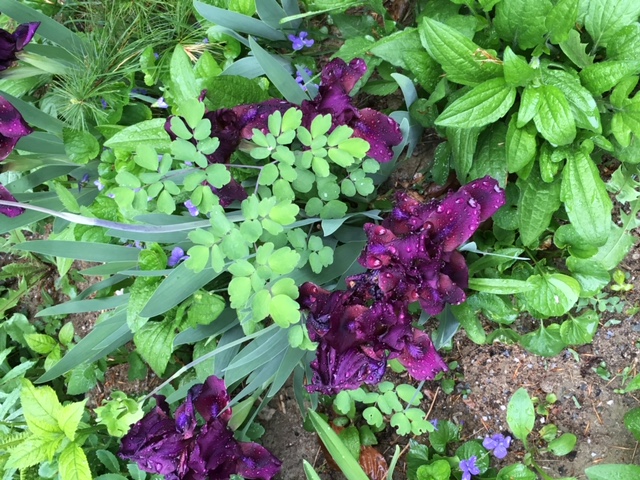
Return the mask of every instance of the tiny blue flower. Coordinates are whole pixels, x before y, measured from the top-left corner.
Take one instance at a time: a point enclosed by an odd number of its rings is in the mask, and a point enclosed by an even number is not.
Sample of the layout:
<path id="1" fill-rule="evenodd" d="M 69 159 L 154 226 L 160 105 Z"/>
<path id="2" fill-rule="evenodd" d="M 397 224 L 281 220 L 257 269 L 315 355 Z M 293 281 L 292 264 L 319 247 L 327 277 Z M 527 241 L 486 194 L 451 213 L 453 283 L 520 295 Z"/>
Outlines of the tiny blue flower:
<path id="1" fill-rule="evenodd" d="M 439 423 L 438 419 L 434 419 L 430 420 L 430 422 L 433 426 L 436 432 L 437 430 L 438 432 L 438 423 Z"/>
<path id="2" fill-rule="evenodd" d="M 101 183 L 99 179 L 93 182 L 96 187 L 97 187 L 98 191 L 102 191 L 104 189 L 104 185 Z"/>
<path id="3" fill-rule="evenodd" d="M 164 97 L 160 97 L 157 101 L 153 106 L 163 109 L 167 109 L 169 106 L 164 99 Z"/>
<path id="4" fill-rule="evenodd" d="M 154 57 L 157 61 L 159 59 L 160 55 L 159 53 L 154 52 Z"/>
<path id="5" fill-rule="evenodd" d="M 184 205 L 188 210 L 191 216 L 195 216 L 194 217 L 199 215 L 199 211 L 197 207 L 190 201 L 192 200 L 187 200 L 184 204 Z"/>
<path id="6" fill-rule="evenodd" d="M 467 460 L 460 460 L 459 467 L 463 474 L 462 476 L 462 480 L 470 480 L 472 475 L 480 475 L 480 470 L 476 464 L 477 460 L 477 456 L 473 455 Z"/>
<path id="7" fill-rule="evenodd" d="M 110 193 L 106 195 L 110 198 L 113 199 L 115 198 L 115 194 L 114 193 Z"/>
<path id="8" fill-rule="evenodd" d="M 292 47 L 294 51 L 302 50 L 305 47 L 311 47 L 314 43 L 314 39 L 307 39 L 308 35 L 307 31 L 302 31 L 296 36 L 291 34 L 287 36 L 292 43 Z"/>
<path id="9" fill-rule="evenodd" d="M 202 41 L 203 44 L 208 44 L 209 42 L 209 38 L 205 37 Z"/>
<path id="10" fill-rule="evenodd" d="M 101 104 L 103 109 L 105 109 L 109 106 L 108 105 L 107 101 L 103 98 L 102 100 L 101 98 Z"/>
<path id="11" fill-rule="evenodd" d="M 297 70 L 297 74 L 295 79 L 298 84 L 299 84 L 303 91 L 307 91 L 307 84 L 304 79 L 302 75 L 302 71 L 301 70 Z M 304 73 L 309 77 L 313 75 L 313 72 L 309 69 L 305 67 L 303 67 Z M 309 81 L 309 85 L 313 85 L 317 86 L 317 85 Z"/>
<path id="12" fill-rule="evenodd" d="M 179 247 L 175 247 L 172 251 L 168 259 L 167 264 L 168 267 L 175 267 L 180 262 L 189 258 L 185 253 L 183 249 Z"/>
<path id="13" fill-rule="evenodd" d="M 505 436 L 499 433 L 491 436 L 486 437 L 483 441 L 483 446 L 488 450 L 493 451 L 493 455 L 498 459 L 502 459 L 506 457 L 508 453 L 507 451 L 511 443 L 512 439 L 510 436 Z"/>

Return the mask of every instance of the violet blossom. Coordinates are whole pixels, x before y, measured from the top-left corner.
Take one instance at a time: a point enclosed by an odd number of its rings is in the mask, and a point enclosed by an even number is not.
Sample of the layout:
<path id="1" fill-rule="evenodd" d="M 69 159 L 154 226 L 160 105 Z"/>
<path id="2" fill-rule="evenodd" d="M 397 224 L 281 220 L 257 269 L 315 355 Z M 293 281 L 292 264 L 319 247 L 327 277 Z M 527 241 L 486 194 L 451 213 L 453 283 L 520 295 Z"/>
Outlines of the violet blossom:
<path id="1" fill-rule="evenodd" d="M 481 473 L 479 468 L 476 464 L 477 460 L 477 456 L 474 455 L 469 458 L 470 459 L 460 460 L 459 467 L 463 474 L 460 480 L 470 480 L 472 475 L 478 475 Z"/>
<path id="2" fill-rule="evenodd" d="M 164 396 L 156 395 L 156 407 L 135 424 L 123 438 L 119 454 L 121 458 L 137 463 L 140 469 L 147 472 L 164 475 L 167 480 L 182 480 L 229 479 L 234 473 L 248 479 L 270 480 L 280 471 L 281 462 L 261 445 L 236 441 L 228 425 L 232 411 L 228 408 L 229 398 L 223 380 L 211 375 L 204 383 L 193 386 L 189 391 L 185 402 L 177 409 L 172 417 Z M 196 412 L 203 418 L 204 423 L 199 426 Z"/>
<path id="3" fill-rule="evenodd" d="M 190 215 L 195 217 L 199 215 L 199 211 L 197 207 L 193 204 L 191 200 L 187 200 L 184 204 L 184 205 L 187 209 Z"/>
<path id="4" fill-rule="evenodd" d="M 175 247 L 172 251 L 168 259 L 167 264 L 168 267 L 174 267 L 180 263 L 180 262 L 189 258 L 185 253 L 183 249 L 179 247 Z"/>
<path id="5" fill-rule="evenodd" d="M 6 216 L 11 218 L 16 217 L 24 213 L 25 209 L 20 207 L 8 206 L 0 205 L 0 213 Z M 0 183 L 0 200 L 13 202 L 17 202 L 16 198 L 3 186 Z"/>
<path id="6" fill-rule="evenodd" d="M 0 161 L 5 160 L 13 150 L 20 139 L 34 132 L 27 124 L 18 110 L 5 98 L 0 96 Z"/>
<path id="7" fill-rule="evenodd" d="M 307 39 L 309 33 L 305 31 L 301 31 L 297 36 L 292 34 L 288 35 L 288 39 L 292 42 L 292 48 L 295 52 L 301 50 L 305 47 L 310 47 L 314 45 L 314 39 Z"/>
<path id="8" fill-rule="evenodd" d="M 169 104 L 165 101 L 164 97 L 160 97 L 152 106 L 154 106 L 158 108 L 165 109 L 169 108 Z"/>
<path id="9" fill-rule="evenodd" d="M 483 441 L 483 447 L 490 451 L 493 451 L 494 456 L 499 459 L 503 459 L 507 456 L 508 452 L 512 439 L 510 436 L 505 436 L 499 433 L 491 436 L 487 436 Z"/>
<path id="10" fill-rule="evenodd" d="M 303 67 L 303 70 L 297 70 L 296 73 L 295 81 L 299 84 L 302 90 L 306 92 L 308 90 L 306 81 L 305 80 L 302 75 L 303 71 L 310 78 L 313 74 L 312 70 L 306 67 Z M 310 81 L 309 85 L 313 85 L 317 87 L 317 85 L 311 82 Z"/>
<path id="11" fill-rule="evenodd" d="M 12 34 L 3 29 L 0 29 L 0 71 L 6 70 L 17 60 L 16 53 L 21 51 L 33 38 L 41 22 L 32 22 L 19 25 Z"/>

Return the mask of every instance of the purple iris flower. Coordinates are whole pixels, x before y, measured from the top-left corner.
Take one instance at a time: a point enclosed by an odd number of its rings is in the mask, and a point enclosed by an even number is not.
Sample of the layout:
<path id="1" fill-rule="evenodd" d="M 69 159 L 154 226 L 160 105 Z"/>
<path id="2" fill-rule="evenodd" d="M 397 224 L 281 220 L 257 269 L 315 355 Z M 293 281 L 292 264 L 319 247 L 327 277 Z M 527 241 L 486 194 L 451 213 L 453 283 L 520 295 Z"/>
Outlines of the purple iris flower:
<path id="1" fill-rule="evenodd" d="M 163 475 L 167 480 L 198 479 L 229 479 L 232 474 L 241 475 L 247 479 L 269 480 L 279 473 L 282 463 L 261 445 L 236 441 L 228 425 L 232 411 L 228 408 L 229 398 L 223 380 L 211 375 L 204 383 L 193 386 L 189 391 L 185 402 L 177 409 L 173 418 L 163 395 L 156 396 L 156 407 L 132 427 L 122 440 L 119 456 L 126 460 L 134 461 L 142 471 Z M 197 422 L 196 411 L 205 421 L 201 427 Z"/>
<path id="2" fill-rule="evenodd" d="M 20 139 L 34 132 L 27 124 L 18 110 L 5 98 L 0 96 L 0 161 L 5 160 L 13 150 Z"/>
<path id="3" fill-rule="evenodd" d="M 295 52 L 301 50 L 305 47 L 310 47 L 314 45 L 314 39 L 307 39 L 309 33 L 305 31 L 301 31 L 298 36 L 292 35 L 293 34 L 288 35 L 288 39 L 292 42 L 292 48 Z"/>
<path id="4" fill-rule="evenodd" d="M 0 29 L 0 72 L 12 66 L 13 62 L 17 60 L 16 53 L 22 50 L 32 39 L 36 31 L 40 24 L 40 22 L 20 24 L 12 34 L 3 29 Z"/>
<path id="5" fill-rule="evenodd" d="M 20 207 L 8 206 L 0 205 L 0 213 L 11 218 L 16 217 L 22 214 L 25 210 Z M 3 186 L 0 183 L 0 200 L 13 202 L 17 202 L 16 198 Z"/>
<path id="6" fill-rule="evenodd" d="M 508 452 L 512 439 L 510 436 L 505 436 L 499 433 L 491 436 L 487 436 L 483 441 L 483 446 L 488 450 L 493 451 L 494 456 L 499 459 L 503 459 L 507 456 Z"/>
<path id="7" fill-rule="evenodd" d="M 296 73 L 295 81 L 299 84 L 303 91 L 307 91 L 307 84 L 306 84 L 304 79 L 302 76 L 302 72 L 301 70 L 297 70 L 297 75 Z M 311 77 L 313 74 L 312 70 L 309 69 L 305 67 L 303 67 L 304 72 L 307 76 Z M 313 83 L 309 83 L 312 85 L 317 86 L 317 85 Z"/>
<path id="8" fill-rule="evenodd" d="M 477 456 L 473 455 L 467 460 L 460 460 L 459 467 L 463 474 L 462 476 L 462 480 L 470 480 L 472 475 L 478 475 L 481 473 L 480 470 L 476 464 L 477 460 Z"/>
<path id="9" fill-rule="evenodd" d="M 172 251 L 168 259 L 167 264 L 168 267 L 174 267 L 180 262 L 189 258 L 185 253 L 183 249 L 179 247 L 175 247 Z"/>
<path id="10" fill-rule="evenodd" d="M 199 215 L 199 211 L 197 207 L 190 201 L 192 200 L 187 200 L 184 204 L 184 205 L 187 209 L 188 210 L 190 215 L 194 217 Z"/>

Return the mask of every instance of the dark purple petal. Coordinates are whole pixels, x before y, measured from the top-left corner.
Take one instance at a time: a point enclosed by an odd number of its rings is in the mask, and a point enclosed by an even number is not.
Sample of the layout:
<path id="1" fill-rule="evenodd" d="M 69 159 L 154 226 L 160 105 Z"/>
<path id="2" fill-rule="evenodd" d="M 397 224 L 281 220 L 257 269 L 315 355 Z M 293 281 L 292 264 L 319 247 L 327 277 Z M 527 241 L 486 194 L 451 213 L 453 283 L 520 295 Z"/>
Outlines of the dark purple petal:
<path id="1" fill-rule="evenodd" d="M 493 215 L 496 211 L 504 205 L 506 201 L 505 191 L 501 188 L 496 180 L 488 176 L 486 176 L 481 179 L 476 180 L 460 188 L 469 193 L 472 198 L 480 204 L 480 221 L 483 222 Z"/>
<path id="2" fill-rule="evenodd" d="M 269 480 L 279 473 L 281 469 L 282 462 L 273 455 L 264 447 L 256 443 L 240 443 L 241 454 L 238 466 L 238 474 L 247 479 Z"/>
<path id="3" fill-rule="evenodd" d="M 334 395 L 343 390 L 350 390 L 358 388 L 364 383 L 372 385 L 380 382 L 386 369 L 386 359 L 378 360 L 372 358 L 364 353 L 360 349 L 355 348 L 339 353 L 325 342 L 321 342 L 317 351 L 317 358 L 310 364 L 314 372 L 312 383 L 306 386 L 309 392 L 319 392 L 329 395 Z"/>
<path id="4" fill-rule="evenodd" d="M 225 422 L 215 418 L 211 418 L 202 428 L 197 438 L 193 452 L 189 456 L 188 467 L 192 470 L 199 473 L 208 473 L 210 478 L 229 478 L 230 474 L 237 473 L 237 463 L 241 452 L 238 443 L 233 437 L 233 433 L 227 426 Z"/>
<path id="5" fill-rule="evenodd" d="M 236 114 L 232 110 L 222 109 L 213 112 L 209 112 L 204 115 L 204 118 L 209 119 L 211 123 L 211 138 L 219 138 L 220 144 L 214 153 L 207 156 L 209 163 L 227 163 L 231 156 L 239 146 L 241 138 L 240 137 L 241 124 Z"/>
<path id="6" fill-rule="evenodd" d="M 324 115 L 328 114 L 332 116 L 332 128 L 342 125 L 350 125 L 358 119 L 358 111 L 352 103 L 352 98 L 338 85 L 332 86 L 321 86 L 319 90 L 319 95 L 313 100 L 305 100 L 300 107 L 303 113 L 303 126 L 310 128 L 313 120 L 317 115 Z"/>
<path id="7" fill-rule="evenodd" d="M 19 111 L 5 98 L 0 96 L 0 161 L 6 159 L 21 138 L 34 132 L 25 121 Z"/>
<path id="8" fill-rule="evenodd" d="M 194 395 L 194 401 L 195 407 L 198 412 L 207 421 L 213 418 L 218 418 L 226 424 L 230 419 L 232 414 L 231 409 L 227 408 L 230 400 L 223 380 L 214 376 L 209 376 L 205 382 L 200 392 Z"/>
<path id="9" fill-rule="evenodd" d="M 16 217 L 24 213 L 26 209 L 19 207 L 17 207 L 0 205 L 0 213 L 11 218 Z M 0 200 L 16 202 L 17 201 L 15 198 L 4 186 L 0 185 Z"/>
<path id="10" fill-rule="evenodd" d="M 470 238 L 480 225 L 480 204 L 467 191 L 460 189 L 442 201 L 433 214 L 429 216 L 428 221 L 433 231 L 433 241 L 438 244 L 442 245 L 443 251 L 450 252 L 456 249 Z"/>
<path id="11" fill-rule="evenodd" d="M 394 155 L 392 147 L 400 144 L 402 140 L 402 135 L 399 124 L 390 117 L 370 108 L 360 109 L 358 119 L 348 125 L 354 129 L 354 136 L 365 140 L 369 143 L 370 147 L 367 153 L 368 156 L 380 162 L 387 162 L 392 160 Z"/>
<path id="12" fill-rule="evenodd" d="M 253 128 L 258 129 L 264 133 L 268 132 L 268 117 L 276 111 L 280 111 L 283 115 L 290 108 L 298 106 L 286 101 L 277 99 L 272 99 L 257 104 L 243 105 L 235 107 L 232 110 L 238 117 L 241 128 L 241 138 L 250 139 L 253 137 Z"/>
<path id="13" fill-rule="evenodd" d="M 219 199 L 221 206 L 225 207 L 230 205 L 235 201 L 242 201 L 248 197 L 246 190 L 236 180 L 232 178 L 228 184 L 219 189 L 211 185 L 207 182 L 204 183 L 210 186 L 212 191 Z"/>
<path id="14" fill-rule="evenodd" d="M 327 87 L 335 85 L 339 85 L 344 92 L 348 94 L 353 88 L 359 79 L 366 73 L 367 69 L 365 61 L 361 58 L 355 58 L 347 65 L 345 61 L 338 57 L 330 62 L 323 68 L 321 76 L 322 85 L 321 90 L 322 95 L 322 87 Z"/>
<path id="15" fill-rule="evenodd" d="M 13 34 L 15 41 L 16 51 L 21 51 L 32 39 L 36 32 L 36 31 L 40 24 L 40 22 L 32 22 L 23 24 L 17 27 Z"/>
<path id="16" fill-rule="evenodd" d="M 398 358 L 401 364 L 405 366 L 409 374 L 414 378 L 418 380 L 432 380 L 439 372 L 448 370 L 447 364 L 441 359 L 428 335 L 420 330 L 414 328 L 413 337 L 407 344 L 404 351 Z"/>

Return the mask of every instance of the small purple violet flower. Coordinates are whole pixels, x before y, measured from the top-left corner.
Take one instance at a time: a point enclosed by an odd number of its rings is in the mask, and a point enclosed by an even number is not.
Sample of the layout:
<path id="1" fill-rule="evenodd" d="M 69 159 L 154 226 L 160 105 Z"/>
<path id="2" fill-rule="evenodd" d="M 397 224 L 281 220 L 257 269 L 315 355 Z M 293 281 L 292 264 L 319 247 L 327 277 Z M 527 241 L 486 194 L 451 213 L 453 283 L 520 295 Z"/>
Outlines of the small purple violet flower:
<path id="1" fill-rule="evenodd" d="M 296 74 L 295 81 L 299 84 L 303 91 L 307 92 L 307 84 L 304 79 L 302 75 L 302 71 L 301 70 L 297 70 Z M 312 70 L 309 69 L 305 67 L 303 67 L 304 72 L 307 76 L 311 77 L 313 74 Z M 316 84 L 312 83 L 309 84 L 317 86 Z"/>
<path id="2" fill-rule="evenodd" d="M 172 251 L 168 259 L 167 264 L 168 267 L 174 267 L 180 262 L 189 258 L 185 253 L 183 249 L 179 247 L 175 247 Z"/>
<path id="3" fill-rule="evenodd" d="M 507 456 L 508 452 L 507 451 L 510 446 L 512 439 L 510 436 L 505 436 L 499 433 L 491 436 L 487 436 L 483 441 L 483 447 L 488 450 L 493 451 L 494 456 L 499 459 L 503 459 Z"/>
<path id="4" fill-rule="evenodd" d="M 106 100 L 103 98 L 102 97 L 101 102 L 102 109 L 104 109 L 108 108 L 108 104 Z"/>
<path id="5" fill-rule="evenodd" d="M 153 54 L 155 59 L 158 60 L 160 58 L 160 54 L 156 52 L 154 52 L 154 54 Z"/>
<path id="6" fill-rule="evenodd" d="M 314 45 L 314 39 L 307 39 L 308 35 L 307 31 L 302 31 L 296 36 L 291 34 L 287 36 L 292 43 L 292 47 L 294 51 L 298 51 L 303 49 L 305 47 L 310 47 Z"/>
<path id="7" fill-rule="evenodd" d="M 193 204 L 191 200 L 187 200 L 184 204 L 184 205 L 188 210 L 190 215 L 195 217 L 199 215 L 199 211 L 197 207 Z"/>
<path id="8" fill-rule="evenodd" d="M 434 419 L 430 420 L 430 422 L 433 426 L 436 432 L 437 430 L 438 432 L 438 423 L 439 423 L 438 419 Z"/>
<path id="9" fill-rule="evenodd" d="M 160 97 L 154 105 L 151 105 L 158 108 L 165 109 L 167 109 L 169 106 L 164 99 L 164 97 Z"/>
<path id="10" fill-rule="evenodd" d="M 463 474 L 462 476 L 462 480 L 470 480 L 472 475 L 478 475 L 481 473 L 480 470 L 476 464 L 477 460 L 477 456 L 473 455 L 467 460 L 460 460 L 459 467 Z"/>
<path id="11" fill-rule="evenodd" d="M 99 179 L 93 182 L 96 187 L 97 187 L 98 191 L 102 191 L 105 187 L 104 186 L 100 181 Z"/>

